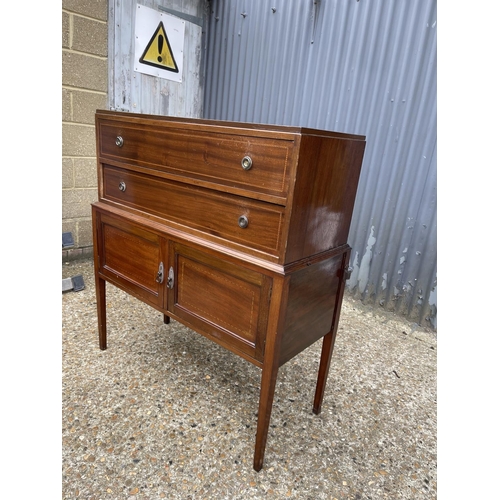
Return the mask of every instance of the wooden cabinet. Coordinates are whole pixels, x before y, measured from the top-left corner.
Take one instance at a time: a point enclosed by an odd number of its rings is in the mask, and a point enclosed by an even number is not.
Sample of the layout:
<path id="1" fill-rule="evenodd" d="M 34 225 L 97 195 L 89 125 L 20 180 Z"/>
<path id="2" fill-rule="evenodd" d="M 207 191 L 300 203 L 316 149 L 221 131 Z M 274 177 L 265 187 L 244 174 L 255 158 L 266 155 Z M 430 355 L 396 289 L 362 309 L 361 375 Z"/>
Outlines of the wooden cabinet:
<path id="1" fill-rule="evenodd" d="M 263 369 L 254 460 L 255 471 L 262 468 L 278 368 L 317 340 L 324 338 L 313 411 L 320 411 L 339 318 L 350 253 L 347 238 L 365 145 L 365 137 L 301 128 L 177 118 L 106 111 L 97 111 L 96 117 L 99 199 L 92 207 L 97 301 L 100 349 L 107 348 L 105 283 L 110 282 L 162 312 L 167 323 L 171 317 Z"/>

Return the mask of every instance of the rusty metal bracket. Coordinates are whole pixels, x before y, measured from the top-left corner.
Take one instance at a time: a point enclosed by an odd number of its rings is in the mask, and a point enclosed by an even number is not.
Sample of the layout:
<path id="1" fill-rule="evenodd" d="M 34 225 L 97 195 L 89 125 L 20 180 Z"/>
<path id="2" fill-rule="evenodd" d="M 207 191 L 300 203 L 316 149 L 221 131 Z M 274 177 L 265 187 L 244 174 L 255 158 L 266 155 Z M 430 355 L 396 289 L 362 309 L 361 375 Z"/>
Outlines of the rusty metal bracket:
<path id="1" fill-rule="evenodd" d="M 346 281 L 350 279 L 353 269 L 354 268 L 350 266 L 346 266 L 344 269 L 343 278 L 344 281 Z"/>

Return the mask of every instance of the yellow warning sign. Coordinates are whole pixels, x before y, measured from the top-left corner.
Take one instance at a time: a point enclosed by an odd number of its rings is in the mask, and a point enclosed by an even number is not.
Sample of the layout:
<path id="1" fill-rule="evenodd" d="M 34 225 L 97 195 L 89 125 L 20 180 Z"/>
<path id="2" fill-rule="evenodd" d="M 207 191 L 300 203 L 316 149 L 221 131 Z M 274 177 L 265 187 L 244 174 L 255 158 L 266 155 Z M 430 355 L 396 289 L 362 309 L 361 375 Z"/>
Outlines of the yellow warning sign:
<path id="1" fill-rule="evenodd" d="M 151 38 L 139 60 L 140 63 L 146 64 L 155 67 L 173 72 L 178 73 L 179 69 L 175 60 L 163 23 L 161 20 L 155 32 Z"/>
<path id="2" fill-rule="evenodd" d="M 134 70 L 139 73 L 177 82 L 182 83 L 184 51 L 185 29 L 186 22 L 178 17 L 165 14 L 137 3 L 135 26 Z"/>

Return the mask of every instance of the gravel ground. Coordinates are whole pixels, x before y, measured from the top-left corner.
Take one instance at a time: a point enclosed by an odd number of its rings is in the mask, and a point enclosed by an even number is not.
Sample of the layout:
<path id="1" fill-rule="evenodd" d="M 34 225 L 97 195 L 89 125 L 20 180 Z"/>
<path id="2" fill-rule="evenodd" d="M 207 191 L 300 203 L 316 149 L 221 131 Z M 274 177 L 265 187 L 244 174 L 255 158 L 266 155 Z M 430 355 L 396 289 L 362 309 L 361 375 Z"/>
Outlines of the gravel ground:
<path id="1" fill-rule="evenodd" d="M 321 415 L 313 415 L 312 407 L 321 345 L 320 341 L 280 368 L 263 469 L 257 474 L 252 467 L 261 370 L 174 321 L 166 326 L 160 313 L 108 284 L 108 350 L 98 350 L 95 292 L 91 260 L 62 263 L 62 278 L 83 274 L 85 290 L 62 293 L 62 499 L 70 499 L 286 499 L 412 499 L 437 499 L 437 341 L 435 333 L 387 312 L 370 308 L 346 295 Z"/>

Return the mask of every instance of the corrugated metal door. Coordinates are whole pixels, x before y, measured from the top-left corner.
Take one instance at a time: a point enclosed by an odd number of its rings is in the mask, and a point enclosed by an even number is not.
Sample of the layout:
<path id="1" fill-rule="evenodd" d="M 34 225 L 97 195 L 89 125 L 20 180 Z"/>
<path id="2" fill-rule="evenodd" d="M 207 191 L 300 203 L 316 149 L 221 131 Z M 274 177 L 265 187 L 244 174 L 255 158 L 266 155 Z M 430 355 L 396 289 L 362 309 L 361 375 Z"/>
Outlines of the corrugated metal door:
<path id="1" fill-rule="evenodd" d="M 205 37 L 204 26 L 207 15 L 207 0 L 142 0 L 138 2 L 134 0 L 111 0 L 109 7 L 109 35 L 108 97 L 110 109 L 141 113 L 189 117 L 201 117 L 203 113 L 203 65 Z M 155 9 L 166 14 L 175 16 L 185 22 L 185 31 L 183 53 L 183 77 L 181 83 L 144 74 L 134 71 L 136 9 L 138 4 L 145 7 Z"/>
<path id="2" fill-rule="evenodd" d="M 365 301 L 382 305 L 421 323 L 436 326 L 437 309 L 436 198 L 436 35 L 437 11 L 436 0 L 259 0 L 212 0 L 209 18 L 205 94 L 205 118 L 305 126 L 367 135 L 367 146 L 349 238 L 354 270 L 347 289 Z"/>

